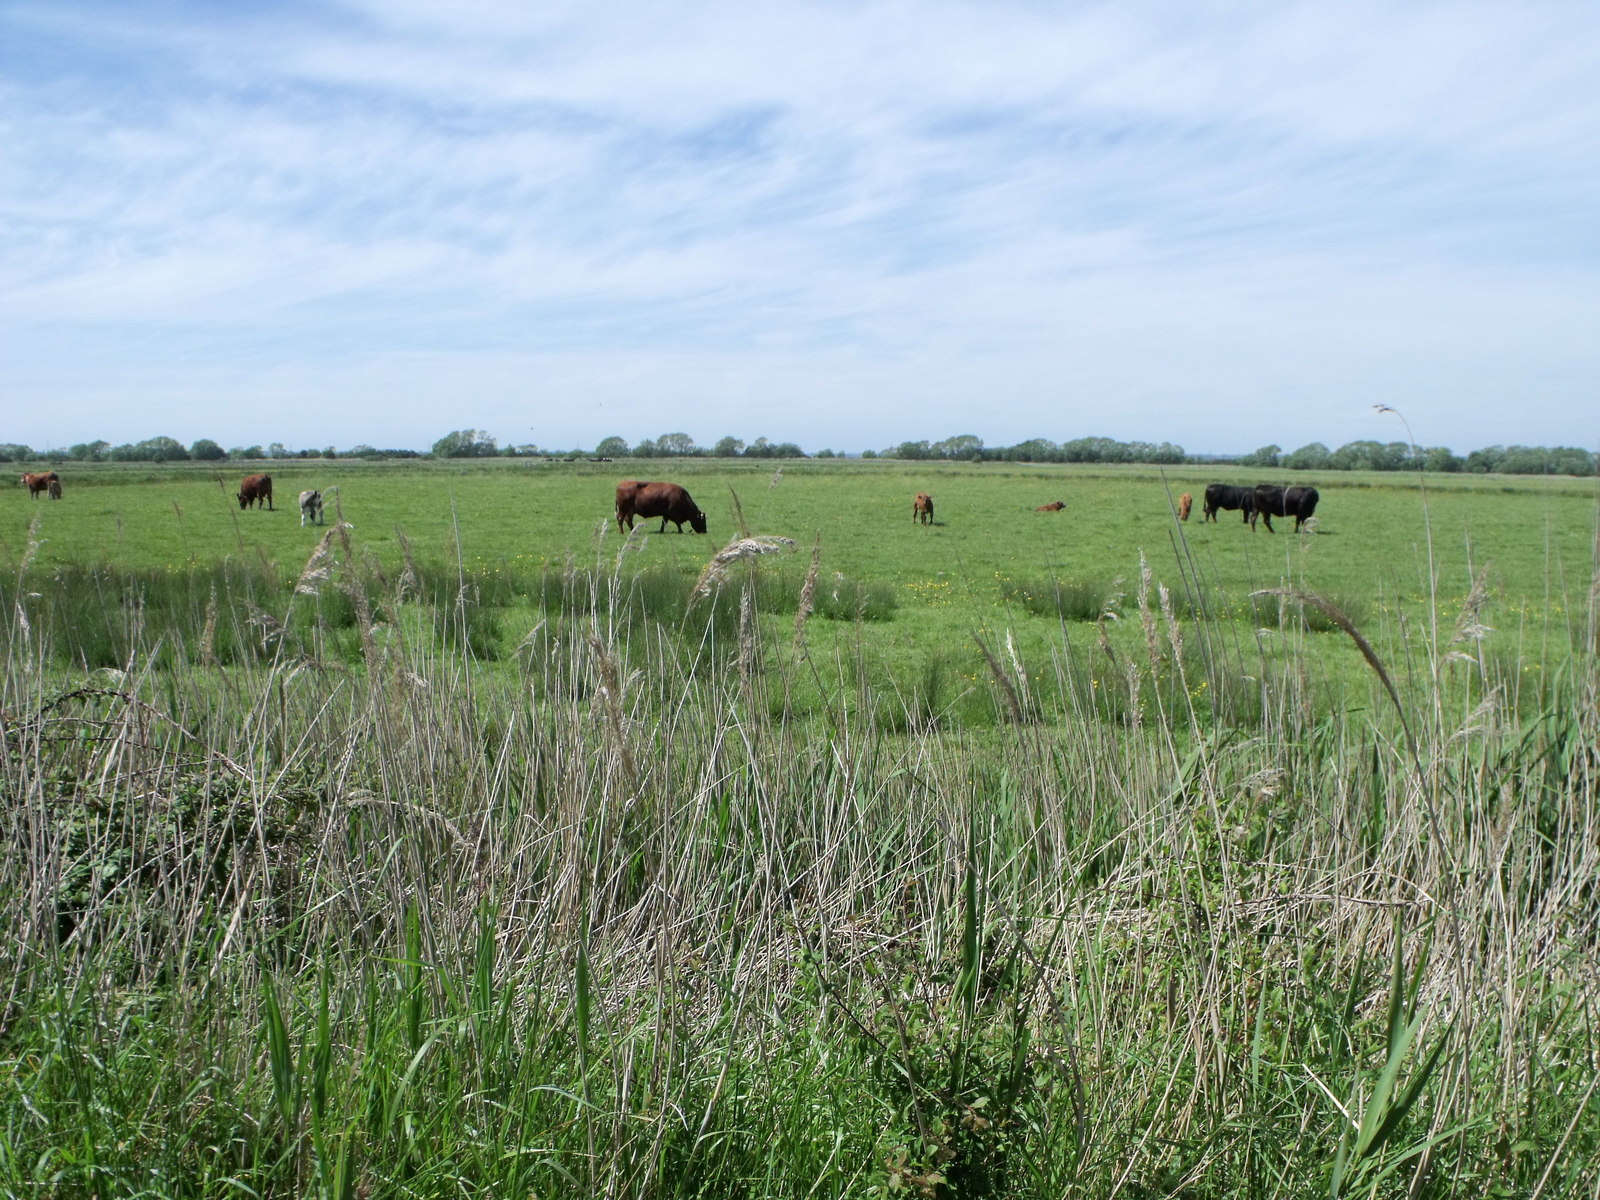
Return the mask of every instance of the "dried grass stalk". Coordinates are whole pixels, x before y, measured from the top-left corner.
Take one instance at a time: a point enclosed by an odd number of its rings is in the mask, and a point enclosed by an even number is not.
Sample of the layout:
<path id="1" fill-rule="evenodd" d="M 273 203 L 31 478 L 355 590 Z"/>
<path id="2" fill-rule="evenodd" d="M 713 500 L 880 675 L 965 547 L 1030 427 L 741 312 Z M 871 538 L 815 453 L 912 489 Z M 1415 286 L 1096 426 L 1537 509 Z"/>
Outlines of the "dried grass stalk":
<path id="1" fill-rule="evenodd" d="M 724 581 L 733 563 L 769 554 L 787 552 L 796 546 L 794 539 L 778 536 L 748 536 L 736 539 L 719 551 L 708 563 L 697 580 L 692 595 L 696 597 L 705 597 Z"/>

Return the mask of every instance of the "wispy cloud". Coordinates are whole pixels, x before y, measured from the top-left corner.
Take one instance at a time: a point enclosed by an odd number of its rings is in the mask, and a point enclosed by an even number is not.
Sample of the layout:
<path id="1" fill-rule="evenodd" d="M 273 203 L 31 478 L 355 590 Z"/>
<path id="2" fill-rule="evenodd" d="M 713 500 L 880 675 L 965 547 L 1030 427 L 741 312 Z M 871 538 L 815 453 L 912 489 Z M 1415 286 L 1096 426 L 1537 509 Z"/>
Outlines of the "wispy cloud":
<path id="1" fill-rule="evenodd" d="M 1104 433 L 1220 449 L 1373 436 L 1372 402 L 1404 404 L 1427 442 L 1596 441 L 1600 249 L 1591 214 L 1600 207 L 1600 12 L 1575 4 L 1079 5 L 996 3 L 526 5 L 395 0 L 262 8 L 174 3 L 153 9 L 58 1 L 0 7 L 0 318 L 5 440 L 60 443 L 95 436 L 424 443 L 461 424 L 556 446 L 684 428 L 707 442 L 726 432 L 853 448 L 969 430 L 994 441 Z M 324 401 L 315 431 L 297 432 L 308 399 Z"/>

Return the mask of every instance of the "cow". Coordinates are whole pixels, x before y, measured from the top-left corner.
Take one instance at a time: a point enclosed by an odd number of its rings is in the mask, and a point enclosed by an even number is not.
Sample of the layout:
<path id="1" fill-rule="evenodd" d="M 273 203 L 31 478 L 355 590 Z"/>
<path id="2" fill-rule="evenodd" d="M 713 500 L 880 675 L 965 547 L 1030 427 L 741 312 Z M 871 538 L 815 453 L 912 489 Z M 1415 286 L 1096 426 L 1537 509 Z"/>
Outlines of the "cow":
<path id="1" fill-rule="evenodd" d="M 1250 523 L 1254 508 L 1254 490 L 1248 487 L 1212 483 L 1207 485 L 1204 496 L 1203 520 L 1216 521 L 1216 514 L 1219 509 L 1242 510 L 1242 523 Z"/>
<path id="2" fill-rule="evenodd" d="M 705 534 L 707 530 L 706 516 L 694 502 L 688 491 L 676 483 L 624 480 L 616 486 L 616 515 L 620 533 L 625 526 L 631 532 L 636 517 L 649 518 L 660 516 L 662 521 L 659 531 L 664 533 L 666 524 L 670 520 L 676 524 L 678 533 L 683 533 L 683 523 L 688 522 L 695 534 Z"/>
<path id="3" fill-rule="evenodd" d="M 62 497 L 62 486 L 58 477 L 52 472 L 48 485 L 48 495 L 51 500 L 60 500 Z"/>
<path id="4" fill-rule="evenodd" d="M 1065 507 L 1065 503 L 1059 500 L 1042 505 L 1036 507 L 1035 511 L 1044 512 L 1057 512 L 1062 511 Z"/>
<path id="5" fill-rule="evenodd" d="M 270 475 L 262 474 L 254 474 L 243 477 L 237 496 L 241 510 L 260 503 L 274 512 L 272 482 Z"/>
<path id="6" fill-rule="evenodd" d="M 1192 494 L 1185 492 L 1180 495 L 1178 502 L 1178 513 L 1180 521 L 1187 522 L 1190 518 L 1193 502 L 1193 498 Z"/>
<path id="7" fill-rule="evenodd" d="M 933 520 L 934 509 L 932 497 L 926 493 L 919 493 L 914 497 L 913 508 L 913 522 L 919 521 L 924 524 L 931 524 Z"/>
<path id="8" fill-rule="evenodd" d="M 54 484 L 58 494 L 59 490 L 59 477 L 55 471 L 39 473 L 22 473 L 20 482 L 29 489 L 31 498 L 36 500 L 40 494 L 51 494 L 51 485 Z M 52 498 L 59 498 L 59 495 L 52 494 Z"/>
<path id="9" fill-rule="evenodd" d="M 307 490 L 300 493 L 298 497 L 302 528 L 309 518 L 316 525 L 325 523 L 323 517 L 324 506 L 322 493 L 318 490 Z"/>
<path id="10" fill-rule="evenodd" d="M 1295 517 L 1295 531 L 1299 532 L 1303 523 L 1313 516 L 1319 497 L 1315 488 L 1300 486 L 1285 487 L 1261 484 L 1254 489 L 1254 512 L 1250 523 L 1254 529 L 1256 514 L 1264 521 L 1268 532 L 1274 532 L 1271 522 L 1272 516 Z"/>

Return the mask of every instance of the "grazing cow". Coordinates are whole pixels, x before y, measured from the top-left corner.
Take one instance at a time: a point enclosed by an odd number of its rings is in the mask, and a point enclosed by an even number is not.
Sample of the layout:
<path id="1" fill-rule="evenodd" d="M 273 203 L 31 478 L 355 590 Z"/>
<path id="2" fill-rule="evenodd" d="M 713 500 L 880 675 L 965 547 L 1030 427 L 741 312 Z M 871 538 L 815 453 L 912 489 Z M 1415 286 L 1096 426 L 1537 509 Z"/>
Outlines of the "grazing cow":
<path id="1" fill-rule="evenodd" d="M 913 522 L 919 521 L 924 524 L 931 524 L 933 520 L 934 509 L 931 495 L 924 493 L 919 493 L 914 497 L 913 510 Z"/>
<path id="2" fill-rule="evenodd" d="M 625 526 L 631 532 L 636 517 L 647 518 L 660 516 L 662 520 L 659 532 L 664 532 L 667 521 L 673 521 L 681 535 L 684 523 L 688 521 L 694 533 L 705 534 L 707 530 L 706 515 L 698 507 L 684 488 L 674 483 L 625 480 L 618 484 L 616 491 L 616 514 L 620 533 Z"/>
<path id="3" fill-rule="evenodd" d="M 1203 512 L 1203 520 L 1216 521 L 1216 514 L 1219 509 L 1234 510 L 1242 510 L 1242 522 L 1249 523 L 1252 518 L 1254 507 L 1254 490 L 1248 487 L 1226 485 L 1214 483 L 1207 485 L 1204 497 Z"/>
<path id="4" fill-rule="evenodd" d="M 1046 512 L 1057 512 L 1062 511 L 1065 507 L 1064 502 L 1058 500 L 1054 502 L 1049 503 L 1036 507 L 1035 511 Z"/>
<path id="5" fill-rule="evenodd" d="M 1274 532 L 1271 522 L 1271 516 L 1295 517 L 1295 531 L 1299 531 L 1303 523 L 1313 516 L 1319 497 L 1315 488 L 1300 486 L 1283 487 L 1263 484 L 1254 489 L 1254 514 L 1251 519 L 1252 529 L 1255 524 L 1255 515 L 1259 515 L 1269 532 Z"/>
<path id="6" fill-rule="evenodd" d="M 1179 517 L 1182 522 L 1187 522 L 1190 518 L 1193 502 L 1193 498 L 1192 494 L 1185 492 L 1180 495 L 1178 503 L 1178 513 Z"/>
<path id="7" fill-rule="evenodd" d="M 299 506 L 301 517 L 301 527 L 305 525 L 309 519 L 316 524 L 324 524 L 323 515 L 324 507 L 322 493 L 318 490 L 307 490 L 299 493 Z"/>
<path id="8" fill-rule="evenodd" d="M 241 510 L 259 503 L 274 512 L 272 482 L 270 475 L 262 474 L 252 474 L 242 479 L 237 497 Z"/>
<path id="9" fill-rule="evenodd" d="M 59 498 L 59 477 L 55 471 L 39 473 L 25 473 L 21 475 L 21 483 L 28 488 L 32 499 L 37 499 L 40 494 L 49 494 L 54 498 Z M 55 484 L 55 491 L 51 492 L 52 484 Z"/>

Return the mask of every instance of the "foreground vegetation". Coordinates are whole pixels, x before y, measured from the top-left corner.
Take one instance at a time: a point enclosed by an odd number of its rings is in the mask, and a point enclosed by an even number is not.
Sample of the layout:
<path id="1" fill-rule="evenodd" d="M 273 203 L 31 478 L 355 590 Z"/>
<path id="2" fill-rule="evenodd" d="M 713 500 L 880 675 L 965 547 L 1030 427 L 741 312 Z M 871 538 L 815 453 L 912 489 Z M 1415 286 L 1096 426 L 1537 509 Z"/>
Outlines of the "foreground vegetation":
<path id="1" fill-rule="evenodd" d="M 897 627 L 943 611 L 914 599 L 936 576 L 917 559 L 834 560 L 863 590 L 829 613 L 830 559 L 758 554 L 774 542 L 665 537 L 632 552 L 540 557 L 497 597 L 495 563 L 470 563 L 477 511 L 461 489 L 454 556 L 353 541 L 368 527 L 273 531 L 300 552 L 288 577 L 262 554 L 197 561 L 177 572 L 23 541 L 3 593 L 2 903 L 15 924 L 0 957 L 0 1187 L 7 1195 L 1068 1196 L 1593 1196 L 1600 1171 L 1600 570 L 1546 530 L 1541 580 L 1515 582 L 1552 598 L 1495 651 L 1488 575 L 1458 596 L 1436 577 L 1451 550 L 1411 527 L 1430 573 L 1395 612 L 1374 603 L 1360 622 L 1318 594 L 1303 555 L 1338 551 L 1350 536 L 1272 542 L 1286 569 L 1226 565 L 1247 531 L 1191 528 L 1170 563 L 1128 569 L 1119 622 L 1073 621 L 1055 589 L 1043 622 L 1003 580 L 984 580 L 990 613 L 954 606 L 978 661 L 896 657 Z M 977 552 L 955 520 L 907 551 Z M 786 526 L 752 499 L 740 507 L 757 534 Z"/>

